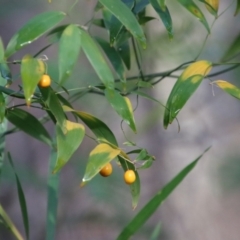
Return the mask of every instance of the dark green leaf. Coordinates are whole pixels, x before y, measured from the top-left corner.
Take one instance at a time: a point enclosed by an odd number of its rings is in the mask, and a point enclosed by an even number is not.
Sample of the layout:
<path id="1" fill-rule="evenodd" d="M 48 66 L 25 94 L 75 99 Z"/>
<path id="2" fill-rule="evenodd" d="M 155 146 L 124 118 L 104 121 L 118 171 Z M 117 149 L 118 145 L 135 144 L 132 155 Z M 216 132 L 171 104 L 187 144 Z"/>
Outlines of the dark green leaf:
<path id="1" fill-rule="evenodd" d="M 159 4 L 158 0 L 150 0 L 152 6 L 158 14 L 162 21 L 168 33 L 170 39 L 174 38 L 173 37 L 172 21 L 171 16 L 169 12 L 167 6 L 163 11 Z"/>
<path id="2" fill-rule="evenodd" d="M 131 32 L 131 33 L 139 42 L 143 48 L 146 48 L 146 39 L 144 35 L 144 33 L 141 27 L 138 23 L 137 20 L 133 14 L 125 4 L 119 0 L 115 0 L 113 3 L 112 0 L 99 0 L 101 4 L 111 12 L 126 28 L 127 30 Z"/>
<path id="3" fill-rule="evenodd" d="M 205 27 L 207 29 L 208 33 L 210 33 L 210 29 L 207 21 L 204 15 L 197 5 L 192 1 L 194 0 L 179 0 L 177 1 L 181 4 L 197 18 L 198 18 L 201 23 L 202 21 L 202 23 Z"/>
<path id="4" fill-rule="evenodd" d="M 149 0 L 136 0 L 135 7 L 134 5 L 133 12 L 136 14 L 140 12 L 149 4 Z"/>
<path id="5" fill-rule="evenodd" d="M 125 71 L 123 63 L 121 58 L 118 53 L 114 47 L 110 47 L 109 43 L 102 39 L 96 37 L 97 42 L 99 43 L 102 48 L 113 66 L 121 81 L 125 83 L 126 82 Z"/>
<path id="6" fill-rule="evenodd" d="M 126 97 L 124 97 L 116 91 L 114 90 L 106 89 L 105 91 L 105 95 L 108 101 L 111 105 L 122 118 L 130 127 L 136 134 L 136 127 L 133 113 L 132 106 L 130 100 Z"/>
<path id="7" fill-rule="evenodd" d="M 55 239 L 55 234 L 57 222 L 57 217 L 58 199 L 59 179 L 59 177 L 60 173 L 52 174 L 55 164 L 56 164 L 57 156 L 56 151 L 52 150 L 49 161 L 48 180 L 47 206 L 46 226 L 46 240 L 51 240 Z"/>
<path id="8" fill-rule="evenodd" d="M 38 84 L 42 76 L 45 72 L 45 66 L 43 62 L 44 61 L 38 60 L 40 59 L 33 58 L 29 55 L 25 55 L 22 60 L 21 69 L 21 74 L 23 86 L 24 95 L 26 100 L 27 105 L 29 106 L 31 102 L 31 99 Z"/>
<path id="9" fill-rule="evenodd" d="M 40 123 L 38 119 L 29 113 L 19 108 L 9 108 L 11 109 L 7 109 L 6 116 L 7 119 L 14 125 L 26 133 L 35 138 L 51 146 L 52 146 L 52 142 L 50 137 L 48 133 L 42 124 Z"/>
<path id="10" fill-rule="evenodd" d="M 82 181 L 82 185 L 91 180 L 94 176 L 98 174 L 101 169 L 108 163 L 113 160 L 113 159 L 119 155 L 120 151 L 119 149 L 111 147 L 111 146 L 105 143 L 100 143 L 102 144 L 97 145 L 91 152 L 89 156 L 88 162 L 86 168 Z"/>
<path id="11" fill-rule="evenodd" d="M 80 29 L 75 25 L 72 24 L 65 28 L 61 36 L 59 44 L 59 81 L 61 85 L 71 74 L 74 66 L 78 58 L 80 50 L 81 44 Z"/>
<path id="12" fill-rule="evenodd" d="M 5 98 L 2 92 L 0 92 L 0 122 L 2 125 L 5 116 L 5 112 L 6 108 Z"/>
<path id="13" fill-rule="evenodd" d="M 156 19 L 156 18 L 148 16 L 142 16 L 140 17 L 139 18 L 139 24 L 142 25 L 146 24 L 148 22 Z"/>
<path id="14" fill-rule="evenodd" d="M 6 49 L 5 56 L 7 58 L 11 56 L 13 54 L 20 49 L 36 40 L 61 21 L 62 21 L 66 14 L 63 12 L 51 11 L 53 12 L 45 12 L 36 16 L 29 21 L 13 36 L 8 44 Z"/>
<path id="15" fill-rule="evenodd" d="M 162 189 L 147 203 L 133 219 L 123 230 L 118 237 L 117 240 L 127 240 L 144 224 L 163 202 L 171 193 L 182 181 L 195 166 L 204 153 L 209 150 L 209 148 L 205 150 L 203 154 L 199 156 L 196 160 L 191 163 L 186 167 L 176 176 Z"/>
<path id="16" fill-rule="evenodd" d="M 17 186 L 18 193 L 18 197 L 20 205 L 23 221 L 25 230 L 26 238 L 27 239 L 29 239 L 29 225 L 28 214 L 26 202 L 23 190 L 21 184 L 21 183 L 19 179 L 15 169 L 14 166 L 10 153 L 8 151 L 8 159 L 13 169 L 15 175 Z"/>
<path id="17" fill-rule="evenodd" d="M 77 150 L 81 143 L 84 137 L 85 133 L 85 129 L 83 125 L 78 123 L 73 122 L 66 120 L 64 126 L 64 131 L 62 131 L 62 127 L 58 124 L 56 125 L 57 143 L 57 161 L 54 169 L 53 172 L 54 173 L 58 172 L 69 160 L 75 151 Z"/>
<path id="18" fill-rule="evenodd" d="M 130 70 L 131 66 L 131 59 L 130 50 L 129 43 L 130 42 L 126 41 L 125 42 L 118 46 L 117 49 L 118 52 L 124 63 L 128 70 Z"/>
<path id="19" fill-rule="evenodd" d="M 114 88 L 114 79 L 112 73 L 103 56 L 97 45 L 93 39 L 88 33 L 81 29 L 82 48 L 91 64 L 95 70 L 100 79 L 107 88 L 112 89 Z"/>
<path id="20" fill-rule="evenodd" d="M 48 111 L 50 111 L 55 118 L 58 123 L 61 127 L 63 130 L 64 126 L 63 128 L 66 118 L 60 102 L 56 94 L 52 89 L 51 87 L 45 88 L 43 88 L 39 87 L 40 90 L 42 94 L 43 100 L 45 104 L 43 106 L 47 107 Z"/>

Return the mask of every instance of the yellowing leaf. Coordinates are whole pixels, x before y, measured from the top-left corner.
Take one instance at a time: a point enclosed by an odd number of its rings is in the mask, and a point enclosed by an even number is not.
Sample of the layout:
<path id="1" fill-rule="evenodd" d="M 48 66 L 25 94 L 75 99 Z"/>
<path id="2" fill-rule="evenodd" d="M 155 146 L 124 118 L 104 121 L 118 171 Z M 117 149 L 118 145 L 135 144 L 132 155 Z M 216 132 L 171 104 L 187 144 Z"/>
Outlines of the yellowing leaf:
<path id="1" fill-rule="evenodd" d="M 206 3 L 209 3 L 204 5 L 206 6 L 206 7 L 209 12 L 216 17 L 217 17 L 217 14 L 219 6 L 219 0 L 205 0 Z"/>
<path id="2" fill-rule="evenodd" d="M 211 83 L 214 84 L 215 84 L 223 90 L 232 96 L 238 99 L 240 99 L 240 89 L 234 85 L 226 81 L 222 80 L 218 80 Z"/>
<path id="3" fill-rule="evenodd" d="M 65 129 L 64 134 L 61 127 L 58 123 L 57 126 L 57 155 L 57 160 L 53 173 L 55 173 L 61 169 L 67 162 L 80 145 L 84 137 L 85 133 L 85 129 L 83 125 L 78 123 L 73 122 L 66 120 L 64 125 Z"/>
<path id="4" fill-rule="evenodd" d="M 82 185 L 91 180 L 103 167 L 117 156 L 118 156 L 121 151 L 119 149 L 111 147 L 110 145 L 104 143 L 100 143 L 102 144 L 97 145 L 90 153 L 88 162 L 86 168 L 84 176 L 82 180 Z"/>
<path id="5" fill-rule="evenodd" d="M 21 76 L 22 78 L 24 95 L 28 106 L 29 104 L 30 106 L 32 96 L 36 88 L 38 83 L 45 71 L 45 66 L 42 60 L 36 59 L 37 58 L 33 58 L 29 55 L 25 55 L 22 60 L 21 67 Z"/>
<path id="6" fill-rule="evenodd" d="M 178 79 L 173 88 L 167 101 L 167 102 L 164 114 L 164 127 L 167 128 L 169 124 L 171 124 L 174 119 L 175 119 L 179 112 L 194 92 L 198 87 L 202 81 L 204 77 L 208 74 L 212 67 L 212 63 L 208 61 L 202 60 L 192 64 L 186 68 Z"/>
<path id="7" fill-rule="evenodd" d="M 206 76 L 210 71 L 212 67 L 212 63 L 208 61 L 204 60 L 200 60 L 202 61 L 198 61 L 194 63 L 193 63 L 186 68 L 180 77 L 180 78 L 182 81 L 186 80 L 194 75 L 201 75 Z"/>

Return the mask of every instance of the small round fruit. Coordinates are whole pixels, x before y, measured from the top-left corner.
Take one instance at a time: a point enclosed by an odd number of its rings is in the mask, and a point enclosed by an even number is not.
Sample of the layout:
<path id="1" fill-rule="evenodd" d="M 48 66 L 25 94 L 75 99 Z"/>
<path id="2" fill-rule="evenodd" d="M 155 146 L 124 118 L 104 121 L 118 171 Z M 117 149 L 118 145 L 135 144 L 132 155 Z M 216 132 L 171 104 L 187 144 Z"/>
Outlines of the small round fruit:
<path id="1" fill-rule="evenodd" d="M 109 163 L 108 163 L 99 171 L 101 172 L 99 172 L 101 176 L 106 177 L 107 177 L 112 174 L 112 165 Z"/>
<path id="2" fill-rule="evenodd" d="M 49 75 L 45 74 L 41 77 L 41 78 L 38 84 L 39 86 L 45 88 L 50 86 L 51 84 L 51 79 Z"/>
<path id="3" fill-rule="evenodd" d="M 135 182 L 136 178 L 135 172 L 132 170 L 128 170 L 124 173 L 124 177 L 125 183 L 130 185 L 131 184 Z"/>

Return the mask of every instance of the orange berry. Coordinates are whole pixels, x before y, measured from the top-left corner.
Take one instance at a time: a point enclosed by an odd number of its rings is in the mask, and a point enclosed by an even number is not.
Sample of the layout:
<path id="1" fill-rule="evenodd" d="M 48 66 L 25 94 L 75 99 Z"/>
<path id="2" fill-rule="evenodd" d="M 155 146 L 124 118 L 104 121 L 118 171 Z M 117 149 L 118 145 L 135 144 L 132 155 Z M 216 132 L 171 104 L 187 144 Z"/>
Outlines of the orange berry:
<path id="1" fill-rule="evenodd" d="M 126 184 L 131 184 L 135 182 L 136 178 L 135 172 L 132 170 L 127 170 L 124 174 L 124 179 Z"/>
<path id="2" fill-rule="evenodd" d="M 99 171 L 101 172 L 99 172 L 101 176 L 106 177 L 107 177 L 112 174 L 112 165 L 109 163 L 108 163 Z"/>
<path id="3" fill-rule="evenodd" d="M 51 79 L 49 75 L 45 74 L 41 77 L 41 78 L 38 84 L 39 86 L 45 88 L 50 86 L 51 84 Z"/>

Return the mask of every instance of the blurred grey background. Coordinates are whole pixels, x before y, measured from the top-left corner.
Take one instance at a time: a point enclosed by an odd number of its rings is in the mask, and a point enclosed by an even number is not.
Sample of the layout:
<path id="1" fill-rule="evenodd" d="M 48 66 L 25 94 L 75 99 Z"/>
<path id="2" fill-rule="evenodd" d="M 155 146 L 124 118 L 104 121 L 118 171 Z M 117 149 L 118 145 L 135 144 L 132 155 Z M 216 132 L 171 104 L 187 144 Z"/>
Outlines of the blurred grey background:
<path id="1" fill-rule="evenodd" d="M 137 135 L 132 134 L 127 125 L 123 125 L 128 138 L 135 142 L 141 147 L 147 148 L 156 158 L 154 165 L 148 169 L 140 171 L 141 185 L 142 190 L 139 204 L 136 210 L 132 212 L 130 191 L 122 180 L 123 171 L 114 163 L 114 173 L 108 179 L 98 176 L 83 188 L 79 188 L 89 153 L 96 143 L 86 137 L 78 151 L 61 171 L 61 175 L 56 240 L 74 239 L 82 239 L 113 240 L 144 205 L 169 181 L 183 168 L 201 154 L 207 147 L 212 146 L 195 168 L 149 220 L 131 239 L 140 240 L 149 239 L 157 224 L 161 222 L 160 240 L 227 240 L 240 239 L 240 150 L 239 146 L 240 134 L 240 102 L 225 93 L 216 87 L 212 87 L 206 78 L 178 116 L 181 129 L 179 133 L 176 121 L 166 130 L 163 129 L 163 108 L 156 103 L 140 98 L 135 115 L 138 131 Z M 165 71 L 188 61 L 193 60 L 200 50 L 207 33 L 201 23 L 175 1 L 169 1 L 168 5 L 172 16 L 175 35 L 170 43 L 161 21 L 153 20 L 145 25 L 149 47 L 141 53 L 144 74 Z M 10 151 L 25 193 L 30 221 L 30 239 L 37 240 L 45 239 L 48 164 L 50 148 L 21 132 L 7 136 L 6 151 Z M 45 0 L 32 1 L 0 0 L 0 35 L 5 45 L 19 28 L 35 15 L 47 10 L 58 10 L 67 11 L 74 1 L 52 0 L 52 4 Z M 240 16 L 234 17 L 235 3 L 215 22 L 205 48 L 199 59 L 205 59 L 215 62 L 219 60 L 240 31 Z M 104 121 L 115 134 L 120 145 L 127 151 L 127 147 L 122 145 L 125 140 L 120 127 L 120 119 L 101 95 L 87 94 L 75 103 L 75 108 L 89 112 Z M 24 231 L 14 175 L 9 163 L 5 162 L 0 182 L 0 202 L 23 235 Z M 82 53 L 71 78 L 65 86 L 70 89 L 99 83 L 98 78 Z M 63 23 L 75 23 L 83 25 L 91 19 L 96 1 L 84 0 L 79 2 Z M 152 89 L 145 91 L 165 104 L 175 80 L 171 78 L 166 78 Z M 53 79 L 57 79 L 58 48 L 57 44 L 44 52 L 49 57 L 48 70 Z M 12 60 L 19 60 L 27 53 L 34 54 L 48 43 L 48 39 L 43 37 L 13 56 Z M 231 72 L 215 77 L 210 80 L 227 80 L 239 87 L 239 68 Z M 0 239 L 7 240 L 15 238 L 0 224 Z M 91 27 L 91 35 L 106 35 L 102 29 Z M 126 75 L 131 76 L 139 74 L 133 57 L 132 63 L 133 69 Z M 221 0 L 219 12 L 223 12 L 230 3 L 226 0 Z M 214 19 L 201 5 L 210 25 Z M 36 116 L 42 116 L 42 112 L 35 109 L 28 110 Z M 10 65 L 15 75 L 19 74 L 19 66 Z M 46 128 L 53 134 L 53 124 L 47 123 Z M 157 16 L 152 8 L 148 7 L 147 14 Z M 131 96 L 133 106 L 136 106 L 136 96 Z M 17 100 L 10 100 L 9 106 L 17 104 Z M 11 87 L 18 89 L 19 79 Z"/>

